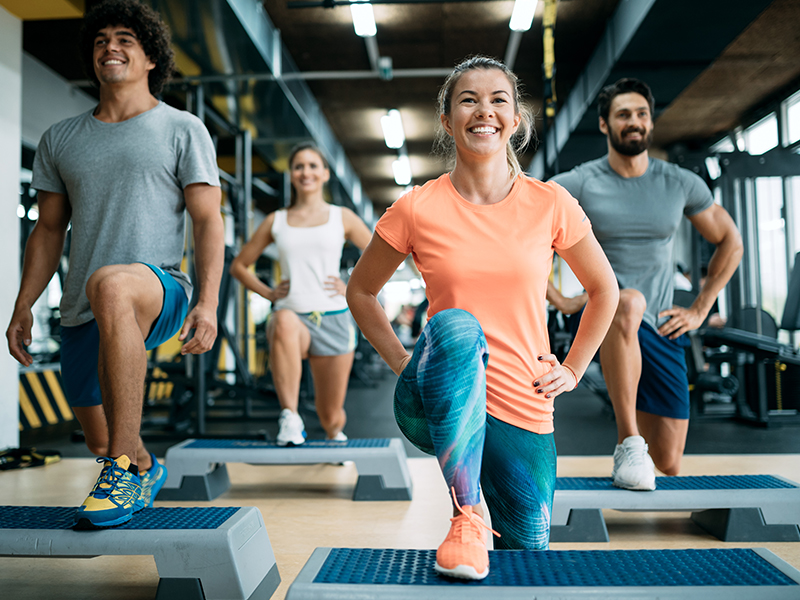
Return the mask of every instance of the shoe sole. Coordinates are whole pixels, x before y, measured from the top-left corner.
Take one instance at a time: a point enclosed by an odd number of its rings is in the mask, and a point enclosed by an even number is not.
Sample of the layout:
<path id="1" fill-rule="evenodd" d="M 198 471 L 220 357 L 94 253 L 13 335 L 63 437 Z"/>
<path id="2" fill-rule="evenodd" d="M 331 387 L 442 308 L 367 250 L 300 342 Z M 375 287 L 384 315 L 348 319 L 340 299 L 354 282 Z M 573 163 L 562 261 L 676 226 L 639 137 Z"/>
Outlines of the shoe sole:
<path id="1" fill-rule="evenodd" d="M 77 519 L 73 525 L 73 530 L 97 530 L 113 528 L 124 524 L 128 522 L 132 519 L 133 514 L 111 521 L 99 523 L 93 522 L 86 517 Z"/>
<path id="2" fill-rule="evenodd" d="M 615 487 L 632 491 L 655 491 L 656 487 L 654 482 L 651 487 L 646 485 L 640 484 L 627 484 L 624 482 L 611 481 Z"/>
<path id="3" fill-rule="evenodd" d="M 304 444 L 306 440 L 304 438 L 303 441 L 299 442 L 291 441 L 284 441 L 276 440 L 276 444 L 283 447 L 290 446 L 299 446 Z"/>
<path id="4" fill-rule="evenodd" d="M 477 580 L 485 579 L 489 572 L 488 566 L 482 573 L 478 573 L 474 567 L 466 565 L 459 565 L 452 569 L 446 569 L 437 563 L 434 565 L 436 571 L 441 574 L 447 576 L 460 579 Z"/>

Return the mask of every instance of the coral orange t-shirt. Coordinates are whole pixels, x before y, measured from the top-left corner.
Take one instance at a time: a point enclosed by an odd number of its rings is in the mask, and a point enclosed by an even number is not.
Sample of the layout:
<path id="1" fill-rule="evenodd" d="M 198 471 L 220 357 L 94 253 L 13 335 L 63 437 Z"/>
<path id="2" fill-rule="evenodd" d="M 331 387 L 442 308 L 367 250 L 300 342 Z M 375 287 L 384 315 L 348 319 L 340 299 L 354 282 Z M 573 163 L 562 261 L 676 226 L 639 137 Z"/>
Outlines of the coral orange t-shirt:
<path id="1" fill-rule="evenodd" d="M 591 229 L 590 222 L 574 198 L 561 186 L 519 175 L 507 197 L 493 205 L 477 205 L 464 200 L 452 185 L 448 173 L 420 187 L 416 187 L 393 204 L 380 219 L 376 227 L 378 235 L 400 253 L 411 254 L 426 283 L 429 317 L 445 309 L 458 308 L 470 312 L 481 324 L 489 349 L 487 375 L 487 412 L 500 420 L 535 433 L 553 432 L 553 400 L 536 393 L 532 382 L 551 369 L 549 364 L 538 361 L 538 356 L 549 352 L 545 299 L 547 282 L 552 263 L 553 251 L 570 247 L 582 239 Z"/>

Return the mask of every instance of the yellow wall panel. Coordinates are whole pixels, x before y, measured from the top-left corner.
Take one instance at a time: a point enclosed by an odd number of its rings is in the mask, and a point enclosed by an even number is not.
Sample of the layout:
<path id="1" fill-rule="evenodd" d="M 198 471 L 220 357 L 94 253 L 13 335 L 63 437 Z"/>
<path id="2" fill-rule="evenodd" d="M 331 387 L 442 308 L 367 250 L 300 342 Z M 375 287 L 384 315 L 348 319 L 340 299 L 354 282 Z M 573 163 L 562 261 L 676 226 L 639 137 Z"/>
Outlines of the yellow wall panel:
<path id="1" fill-rule="evenodd" d="M 67 19 L 68 18 L 82 18 L 85 10 L 85 0 L 0 0 L 0 5 L 13 15 L 23 20 Z"/>

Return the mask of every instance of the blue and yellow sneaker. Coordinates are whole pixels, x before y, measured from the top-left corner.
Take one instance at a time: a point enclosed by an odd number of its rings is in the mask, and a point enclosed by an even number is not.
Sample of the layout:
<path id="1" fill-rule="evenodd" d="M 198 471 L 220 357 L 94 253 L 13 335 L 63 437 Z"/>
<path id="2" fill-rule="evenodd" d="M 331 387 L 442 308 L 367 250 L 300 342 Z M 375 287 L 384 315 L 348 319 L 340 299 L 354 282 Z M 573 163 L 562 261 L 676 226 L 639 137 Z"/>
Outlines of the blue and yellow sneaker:
<path id="1" fill-rule="evenodd" d="M 138 502 L 142 508 L 149 508 L 153 506 L 154 500 L 167 479 L 167 470 L 165 466 L 159 463 L 155 455 L 150 453 L 152 464 L 151 468 L 146 471 L 140 473 L 142 492 Z"/>
<path id="2" fill-rule="evenodd" d="M 94 487 L 85 501 L 79 508 L 75 516 L 74 529 L 94 529 L 118 526 L 127 522 L 132 518 L 133 513 L 139 511 L 143 506 L 137 506 L 142 490 L 140 478 L 127 470 L 131 463 L 130 459 L 123 455 L 116 459 L 105 457 L 99 457 L 96 461 L 104 463 L 101 473 Z"/>

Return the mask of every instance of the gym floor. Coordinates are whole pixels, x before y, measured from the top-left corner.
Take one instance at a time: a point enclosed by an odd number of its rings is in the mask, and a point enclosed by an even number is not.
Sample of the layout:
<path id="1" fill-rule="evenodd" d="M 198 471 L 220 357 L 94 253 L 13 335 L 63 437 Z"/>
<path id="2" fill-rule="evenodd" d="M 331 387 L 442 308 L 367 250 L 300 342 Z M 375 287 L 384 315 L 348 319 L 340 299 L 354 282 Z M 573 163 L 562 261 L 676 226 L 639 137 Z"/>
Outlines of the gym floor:
<path id="1" fill-rule="evenodd" d="M 354 465 L 262 466 L 229 464 L 232 489 L 211 503 L 157 502 L 158 506 L 257 506 L 264 518 L 283 582 L 273 598 L 281 599 L 315 547 L 327 546 L 393 548 L 436 548 L 449 528 L 450 505 L 436 461 L 406 443 L 415 496 L 411 502 L 352 502 L 351 497 L 357 474 Z M 118 557 L 106 556 L 89 559 L 0 558 L 0 586 L 4 598 L 22 600 L 55 597 L 62 599 L 152 599 L 159 579 L 152 556 Z M 796 424 L 763 429 L 729 419 L 697 419 L 691 425 L 682 475 L 775 474 L 800 482 L 800 430 Z M 616 434 L 612 416 L 592 392 L 581 388 L 556 401 L 556 440 L 559 453 L 558 476 L 609 476 Z M 597 549 L 751 547 L 766 547 L 795 567 L 800 569 L 800 543 L 722 543 L 693 524 L 686 513 L 630 513 L 604 511 L 611 542 L 606 544 L 552 544 L 551 549 Z M 80 505 L 99 470 L 84 446 L 70 442 L 68 433 L 59 437 L 45 440 L 26 436 L 22 444 L 35 442 L 38 447 L 62 450 L 64 461 L 47 467 L 1 473 L 0 505 Z M 391 402 L 395 377 L 387 372 L 376 387 L 351 387 L 347 401 L 349 420 L 346 431 L 350 437 L 402 437 L 393 420 Z M 264 429 L 272 437 L 277 432 L 274 421 L 246 423 L 209 423 L 209 433 L 221 435 L 253 434 Z M 320 428 L 305 414 L 310 437 L 322 437 Z M 149 443 L 160 458 L 172 442 Z"/>

